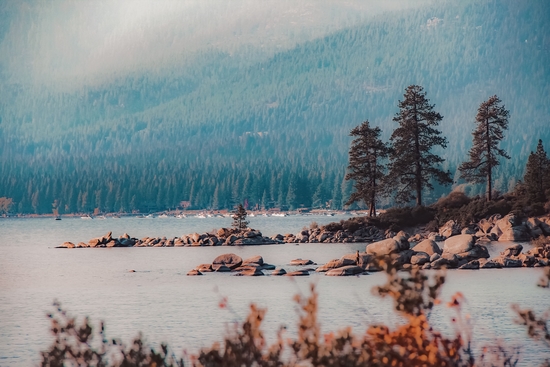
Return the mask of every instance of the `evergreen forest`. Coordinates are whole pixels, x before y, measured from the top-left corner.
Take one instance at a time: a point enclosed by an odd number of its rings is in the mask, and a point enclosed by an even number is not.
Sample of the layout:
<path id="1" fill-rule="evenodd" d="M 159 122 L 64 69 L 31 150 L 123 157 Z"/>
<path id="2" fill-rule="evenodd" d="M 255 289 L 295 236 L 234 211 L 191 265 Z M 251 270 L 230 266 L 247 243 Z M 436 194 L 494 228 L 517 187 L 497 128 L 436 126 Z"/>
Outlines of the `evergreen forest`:
<path id="1" fill-rule="evenodd" d="M 467 183 L 460 178 L 459 165 L 468 158 L 478 105 L 496 94 L 510 112 L 509 125 L 500 146 L 512 159 L 502 160 L 493 173 L 493 189 L 502 192 L 511 191 L 524 176 L 527 159 L 540 140 L 550 148 L 550 3 L 537 0 L 470 0 L 466 1 L 439 1 L 409 9 L 382 13 L 319 38 L 298 42 L 294 46 L 264 55 L 251 49 L 232 52 L 208 46 L 190 55 L 183 66 L 140 70 L 114 74 L 98 81 L 51 83 L 14 78 L 10 71 L 10 48 L 18 47 L 11 41 L 9 14 L 2 12 L 0 79 L 0 197 L 12 199 L 10 213 L 70 213 L 154 211 L 173 209 L 231 209 L 245 201 L 249 208 L 343 208 L 353 190 L 353 182 L 345 180 L 352 129 L 366 120 L 380 129 L 382 141 L 388 141 L 398 124 L 393 120 L 406 87 L 413 84 L 422 86 L 435 110 L 443 116 L 438 128 L 447 140 L 446 148 L 433 148 L 444 160 L 442 169 L 451 173 L 453 187 L 461 186 L 469 196 L 484 195 L 485 186 Z M 453 188 L 433 183 L 434 188 L 423 193 L 423 201 L 432 204 Z M 382 199 L 382 206 L 393 205 L 392 199 Z"/>

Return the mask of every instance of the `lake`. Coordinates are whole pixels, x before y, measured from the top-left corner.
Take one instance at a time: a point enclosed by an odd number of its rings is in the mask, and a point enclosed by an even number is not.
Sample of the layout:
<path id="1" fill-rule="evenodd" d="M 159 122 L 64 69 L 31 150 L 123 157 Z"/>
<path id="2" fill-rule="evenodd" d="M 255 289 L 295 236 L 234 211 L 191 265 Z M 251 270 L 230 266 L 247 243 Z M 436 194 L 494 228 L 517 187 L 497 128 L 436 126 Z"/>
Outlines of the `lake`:
<path id="1" fill-rule="evenodd" d="M 371 294 L 372 286 L 384 283 L 385 275 L 380 273 L 350 277 L 327 277 L 316 272 L 307 277 L 236 277 L 229 274 L 208 273 L 198 277 L 188 277 L 185 273 L 202 263 L 209 263 L 219 254 L 233 252 L 244 258 L 260 254 L 266 262 L 288 270 L 294 268 L 287 265 L 294 258 L 308 258 L 319 264 L 365 248 L 365 244 L 293 244 L 240 247 L 117 248 L 107 249 L 54 249 L 64 241 L 83 242 L 111 231 L 116 238 L 126 232 L 132 237 L 159 236 L 173 237 L 230 226 L 231 218 L 162 218 L 144 219 L 124 217 L 89 220 L 69 217 L 57 222 L 50 218 L 16 218 L 0 219 L 0 366 L 22 366 L 37 365 L 40 359 L 39 353 L 52 342 L 46 313 L 52 310 L 52 301 L 56 298 L 71 315 L 90 316 L 95 324 L 104 319 L 108 338 L 119 337 L 128 342 L 141 331 L 150 343 L 167 342 L 178 356 L 183 349 L 192 352 L 221 340 L 227 327 L 245 318 L 251 301 L 268 309 L 263 328 L 269 340 L 274 341 L 276 331 L 283 324 L 287 326 L 287 335 L 294 335 L 297 318 L 293 296 L 298 293 L 307 294 L 311 283 L 316 284 L 319 294 L 319 317 L 323 332 L 335 331 L 347 325 L 352 326 L 355 333 L 363 333 L 367 325 L 377 322 L 392 324 L 399 322 L 390 301 Z M 442 299 L 447 302 L 453 293 L 460 290 L 468 301 L 465 312 L 471 315 L 475 346 L 500 340 L 507 345 L 522 347 L 522 366 L 537 365 L 550 354 L 543 345 L 527 338 L 525 330 L 512 321 L 516 318 L 509 305 L 514 303 L 542 312 L 550 307 L 550 290 L 535 286 L 543 271 L 539 269 L 522 268 L 500 270 L 448 271 Z M 346 217 L 302 216 L 249 218 L 250 226 L 269 236 L 278 233 L 295 233 L 314 221 L 321 225 Z M 431 315 L 434 324 L 449 336 L 453 331 L 449 321 L 451 315 L 445 306 L 438 306 Z M 502 251 L 508 244 L 490 244 L 488 248 L 492 255 Z M 221 297 L 228 297 L 229 308 L 221 310 L 218 306 Z"/>

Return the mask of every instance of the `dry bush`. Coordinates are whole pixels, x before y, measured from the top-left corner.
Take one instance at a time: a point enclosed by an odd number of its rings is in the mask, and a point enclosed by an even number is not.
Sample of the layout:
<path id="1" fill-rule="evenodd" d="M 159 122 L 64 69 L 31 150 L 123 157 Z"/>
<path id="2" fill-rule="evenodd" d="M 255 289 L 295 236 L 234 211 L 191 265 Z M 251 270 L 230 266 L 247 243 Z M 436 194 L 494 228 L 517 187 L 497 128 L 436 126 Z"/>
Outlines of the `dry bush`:
<path id="1" fill-rule="evenodd" d="M 472 332 L 468 318 L 462 316 L 461 308 L 465 300 L 461 293 L 455 294 L 447 305 L 457 314 L 452 320 L 455 331 L 454 336 L 446 337 L 430 324 L 429 316 L 434 306 L 440 304 L 440 292 L 445 280 L 445 274 L 439 271 L 430 277 L 417 268 L 409 272 L 398 272 L 392 262 L 377 258 L 377 265 L 386 271 L 388 282 L 373 289 L 374 294 L 381 297 L 389 297 L 393 300 L 394 308 L 404 319 L 396 327 L 381 324 L 368 326 L 363 334 L 354 334 L 349 326 L 339 331 L 322 334 L 318 318 L 318 294 L 312 284 L 310 296 L 296 296 L 295 300 L 299 306 L 299 317 L 296 339 L 284 339 L 283 329 L 279 330 L 276 342 L 269 346 L 260 327 L 267 311 L 251 304 L 249 315 L 244 322 L 227 333 L 222 343 L 215 343 L 190 358 L 193 367 L 269 366 L 325 366 L 329 367 L 352 366 L 384 367 L 389 366 L 433 367 L 448 366 L 456 367 L 491 366 L 513 366 L 517 364 L 519 352 L 499 344 L 481 346 L 476 356 L 471 344 Z M 100 348 L 91 348 L 93 331 L 87 320 L 79 326 L 59 308 L 59 317 L 52 317 L 52 331 L 56 339 L 49 350 L 42 353 L 44 366 L 183 366 L 183 360 L 176 360 L 164 344 L 159 353 L 145 346 L 141 338 L 137 338 L 132 346 L 126 347 L 116 340 L 110 342 L 105 339 L 102 326 L 98 335 L 101 340 Z M 532 336 L 550 343 L 545 317 L 537 318 L 530 310 L 524 311 L 517 309 L 518 313 Z M 228 307 L 225 298 L 219 307 Z"/>
<path id="2" fill-rule="evenodd" d="M 99 367 L 110 366 L 131 367 L 135 366 L 184 367 L 183 359 L 178 360 L 170 353 L 167 344 L 161 344 L 161 351 L 157 352 L 152 348 L 146 346 L 141 336 L 134 339 L 132 345 L 127 346 L 117 339 L 107 340 L 105 336 L 103 323 L 100 324 L 99 331 L 94 334 L 93 327 L 87 318 L 79 323 L 75 318 L 70 316 L 63 310 L 58 302 L 54 302 L 55 311 L 47 316 L 51 319 L 51 332 L 54 337 L 54 341 L 48 350 L 41 352 L 42 361 L 41 366 L 61 367 L 66 366 L 95 366 Z M 100 347 L 93 347 L 94 342 Z"/>

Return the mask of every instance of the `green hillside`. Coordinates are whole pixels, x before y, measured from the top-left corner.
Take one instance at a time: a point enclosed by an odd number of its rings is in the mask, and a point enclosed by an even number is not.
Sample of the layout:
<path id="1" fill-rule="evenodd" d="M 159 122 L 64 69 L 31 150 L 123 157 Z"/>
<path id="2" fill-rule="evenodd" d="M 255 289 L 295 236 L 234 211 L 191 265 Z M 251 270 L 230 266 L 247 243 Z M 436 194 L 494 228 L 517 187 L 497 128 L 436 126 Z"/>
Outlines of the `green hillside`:
<path id="1" fill-rule="evenodd" d="M 136 71 L 84 86 L 12 83 L 7 69 L 1 69 L 0 100 L 0 196 L 12 197 L 17 212 L 51 212 L 53 201 L 59 202 L 60 212 L 155 210 L 178 207 L 182 201 L 190 201 L 193 208 L 228 208 L 247 199 L 250 205 L 288 207 L 331 205 L 338 209 L 349 194 L 352 185 L 343 181 L 352 128 L 367 119 L 382 129 L 385 140 L 396 126 L 391 122 L 405 88 L 412 83 L 422 85 L 435 108 L 444 118 L 440 126 L 450 145 L 441 152 L 451 173 L 466 158 L 478 105 L 496 93 L 511 112 L 510 127 L 503 145 L 513 158 L 499 167 L 496 189 L 506 191 L 521 179 L 528 154 L 540 139 L 550 144 L 550 27 L 550 5 L 541 1 L 487 1 L 449 2 L 379 15 L 366 22 L 266 57 L 253 49 L 230 53 L 211 47 L 196 53 L 181 67 Z M 428 201 L 436 199 L 447 191 L 438 189 L 425 195 Z M 481 188 L 472 187 L 470 193 L 479 193 Z"/>

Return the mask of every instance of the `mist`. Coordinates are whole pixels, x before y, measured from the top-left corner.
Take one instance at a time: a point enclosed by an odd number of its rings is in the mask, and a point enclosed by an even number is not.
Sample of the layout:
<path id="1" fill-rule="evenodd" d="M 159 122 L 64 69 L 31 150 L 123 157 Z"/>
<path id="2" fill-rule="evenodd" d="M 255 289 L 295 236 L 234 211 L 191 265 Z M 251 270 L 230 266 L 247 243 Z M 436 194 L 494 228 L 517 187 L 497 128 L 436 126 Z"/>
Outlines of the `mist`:
<path id="1" fill-rule="evenodd" d="M 379 13 L 422 5 L 428 0 L 354 1 L 322 0 L 316 1 L 296 0 L 233 0 L 229 1 L 207 0 L 164 1 L 144 0 L 98 1 L 11 1 L 3 2 L 0 9 L 3 25 L 0 29 L 0 65 L 4 80 L 9 83 L 40 84 L 77 83 L 98 83 L 110 78 L 136 72 L 160 72 L 182 66 L 198 52 L 215 49 L 233 54 L 247 52 L 247 57 L 268 57 L 278 51 L 290 48 L 301 42 L 320 37 L 343 28 L 358 24 Z"/>

